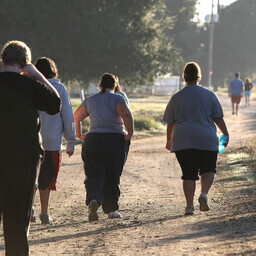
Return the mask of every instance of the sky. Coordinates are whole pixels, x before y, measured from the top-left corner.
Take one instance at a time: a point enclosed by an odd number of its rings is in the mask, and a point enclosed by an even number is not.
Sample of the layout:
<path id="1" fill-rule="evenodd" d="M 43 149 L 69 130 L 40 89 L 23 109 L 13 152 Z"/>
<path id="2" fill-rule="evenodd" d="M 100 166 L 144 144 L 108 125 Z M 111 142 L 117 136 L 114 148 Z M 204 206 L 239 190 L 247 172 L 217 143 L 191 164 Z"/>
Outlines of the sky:
<path id="1" fill-rule="evenodd" d="M 200 21 L 204 22 L 205 17 L 206 15 L 211 13 L 212 4 L 212 0 L 199 0 L 199 3 L 197 7 L 197 11 L 199 12 L 199 17 Z M 238 0 L 219 0 L 220 5 L 223 5 L 226 6 Z M 214 4 L 215 11 L 217 8 L 218 0 L 213 0 Z"/>

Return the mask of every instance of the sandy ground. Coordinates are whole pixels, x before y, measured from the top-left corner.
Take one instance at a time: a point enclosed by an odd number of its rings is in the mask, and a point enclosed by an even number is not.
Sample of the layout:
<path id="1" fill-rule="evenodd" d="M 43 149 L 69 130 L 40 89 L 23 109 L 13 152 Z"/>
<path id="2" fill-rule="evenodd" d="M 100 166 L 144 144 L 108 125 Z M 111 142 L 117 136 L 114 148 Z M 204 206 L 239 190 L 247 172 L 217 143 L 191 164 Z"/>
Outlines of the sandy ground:
<path id="1" fill-rule="evenodd" d="M 231 135 L 229 148 L 219 156 L 218 169 L 218 174 L 209 195 L 210 212 L 202 213 L 198 210 L 197 198 L 199 194 L 200 183 L 198 181 L 195 202 L 195 216 L 184 216 L 185 201 L 182 189 L 181 172 L 174 155 L 165 150 L 165 137 L 161 136 L 132 141 L 130 152 L 121 181 L 120 212 L 124 218 L 116 220 L 111 220 L 99 209 L 100 222 L 96 223 L 89 223 L 87 208 L 85 204 L 84 174 L 80 154 L 80 147 L 77 147 L 74 157 L 63 156 L 63 164 L 58 178 L 57 191 L 51 194 L 50 211 L 55 223 L 51 225 L 42 225 L 38 218 L 37 223 L 32 223 L 29 238 L 30 242 L 31 256 L 56 255 L 134 255 L 189 255 L 256 255 L 256 241 L 255 192 L 252 188 L 252 180 L 244 178 L 250 172 L 249 167 L 241 163 L 240 158 L 242 146 L 245 140 L 254 136 L 256 116 L 255 111 L 255 101 L 246 109 L 242 104 L 239 116 L 231 116 L 230 100 L 225 96 L 219 96 L 225 112 L 226 120 Z M 4 255 L 3 237 L 1 233 L 0 238 L 0 255 Z M 37 193 L 35 206 L 38 214 L 40 210 L 38 194 Z"/>

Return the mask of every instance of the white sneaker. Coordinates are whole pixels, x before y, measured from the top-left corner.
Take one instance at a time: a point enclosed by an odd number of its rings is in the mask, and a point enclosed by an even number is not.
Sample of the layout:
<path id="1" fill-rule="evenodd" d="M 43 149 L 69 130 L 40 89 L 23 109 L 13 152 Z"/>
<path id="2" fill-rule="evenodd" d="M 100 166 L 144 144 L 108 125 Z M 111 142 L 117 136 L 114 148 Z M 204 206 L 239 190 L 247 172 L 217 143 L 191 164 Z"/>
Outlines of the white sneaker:
<path id="1" fill-rule="evenodd" d="M 36 222 L 36 218 L 34 206 L 33 205 L 31 213 L 30 222 Z"/>
<path id="2" fill-rule="evenodd" d="M 99 205 L 96 200 L 92 200 L 90 203 L 88 208 L 89 212 L 89 221 L 96 221 L 98 220 L 98 216 L 97 211 L 99 207 Z"/>
<path id="3" fill-rule="evenodd" d="M 206 212 L 204 211 L 209 211 L 208 200 L 207 195 L 205 193 L 201 193 L 201 195 L 200 195 L 198 200 L 200 205 L 199 207 L 200 211 Z"/>
<path id="4" fill-rule="evenodd" d="M 52 224 L 53 222 L 53 220 L 48 213 L 41 213 L 39 217 L 41 221 L 42 224 Z"/>
<path id="5" fill-rule="evenodd" d="M 194 206 L 186 206 L 185 211 L 185 215 L 193 215 L 194 213 Z"/>
<path id="6" fill-rule="evenodd" d="M 122 218 L 120 213 L 116 211 L 114 212 L 110 212 L 108 215 L 109 218 L 111 219 L 118 218 Z"/>

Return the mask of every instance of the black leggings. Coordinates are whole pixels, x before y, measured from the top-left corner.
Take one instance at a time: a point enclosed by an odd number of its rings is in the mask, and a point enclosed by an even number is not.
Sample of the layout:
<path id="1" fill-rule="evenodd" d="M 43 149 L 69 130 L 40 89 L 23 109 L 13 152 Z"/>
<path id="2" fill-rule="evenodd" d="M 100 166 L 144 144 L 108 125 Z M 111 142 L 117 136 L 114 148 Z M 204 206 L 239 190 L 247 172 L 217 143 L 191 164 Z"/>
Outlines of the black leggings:
<path id="1" fill-rule="evenodd" d="M 124 134 L 112 133 L 91 133 L 87 134 L 82 147 L 82 158 L 84 162 L 84 169 L 86 177 L 85 182 L 85 187 L 87 192 L 86 199 L 87 206 L 93 198 L 102 206 L 103 210 L 106 214 L 115 211 L 119 209 L 118 202 L 120 195 L 120 190 L 119 186 L 120 182 L 120 178 L 124 165 L 126 161 L 129 149 L 130 141 L 124 141 Z"/>

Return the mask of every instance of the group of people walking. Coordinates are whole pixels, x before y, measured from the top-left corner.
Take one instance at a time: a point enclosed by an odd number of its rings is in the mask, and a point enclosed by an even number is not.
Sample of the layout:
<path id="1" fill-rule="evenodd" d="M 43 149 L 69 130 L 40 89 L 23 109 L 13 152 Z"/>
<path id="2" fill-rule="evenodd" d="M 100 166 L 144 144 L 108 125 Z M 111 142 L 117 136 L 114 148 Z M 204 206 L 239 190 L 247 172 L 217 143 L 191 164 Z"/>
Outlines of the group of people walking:
<path id="1" fill-rule="evenodd" d="M 56 189 L 56 182 L 61 162 L 61 156 L 62 134 L 66 141 L 66 152 L 69 157 L 73 154 L 77 137 L 83 141 L 81 154 L 84 166 L 85 178 L 86 199 L 89 221 L 98 221 L 98 210 L 100 205 L 109 218 L 121 218 L 119 211 L 120 179 L 128 154 L 131 140 L 134 130 L 134 121 L 129 106 L 128 98 L 122 90 L 117 76 L 106 72 L 101 77 L 99 83 L 100 92 L 86 98 L 73 114 L 71 102 L 67 89 L 58 78 L 58 70 L 54 61 L 46 57 L 37 58 L 35 65 L 31 64 L 31 49 L 22 41 L 9 41 L 2 49 L 3 72 L 0 72 L 0 82 L 2 111 L 0 115 L 4 121 L 0 127 L 1 154 L 0 167 L 0 215 L 3 219 L 6 256 L 29 256 L 29 248 L 27 239 L 30 221 L 36 221 L 36 210 L 33 205 L 37 181 L 39 190 L 41 206 L 40 220 L 45 225 L 53 222 L 48 210 L 50 191 Z M 175 153 L 182 171 L 183 188 L 186 201 L 185 215 L 194 215 L 194 199 L 196 182 L 201 176 L 201 192 L 199 199 L 200 211 L 208 211 L 208 193 L 215 177 L 218 148 L 217 126 L 223 134 L 227 136 L 226 147 L 229 139 L 228 131 L 223 117 L 222 107 L 215 93 L 199 85 L 201 78 L 201 71 L 199 65 L 194 62 L 186 63 L 183 73 L 183 77 L 186 83 L 184 88 L 172 96 L 166 108 L 163 119 L 167 124 L 167 134 L 166 149 Z M 90 119 L 88 132 L 83 134 L 82 121 L 86 118 Z"/>
<path id="2" fill-rule="evenodd" d="M 251 83 L 250 78 L 246 78 L 244 83 L 240 78 L 240 73 L 238 72 L 235 73 L 235 78 L 230 81 L 229 88 L 229 96 L 231 97 L 232 109 L 232 115 L 234 115 L 234 114 L 238 115 L 239 107 L 239 105 L 243 96 L 245 97 L 245 107 L 250 106 L 250 99 L 251 89 L 253 88 L 253 84 Z"/>

